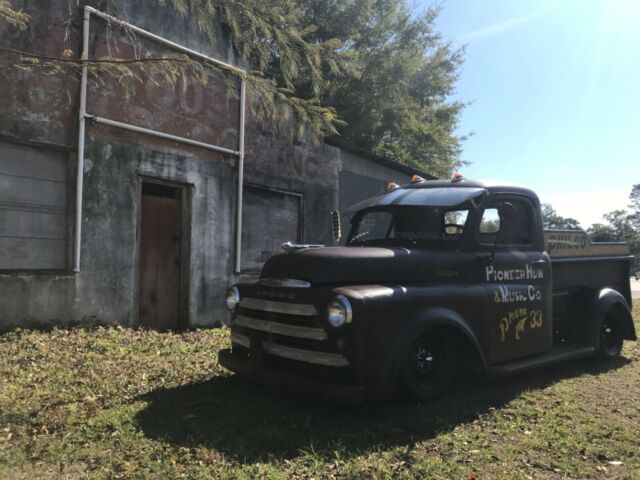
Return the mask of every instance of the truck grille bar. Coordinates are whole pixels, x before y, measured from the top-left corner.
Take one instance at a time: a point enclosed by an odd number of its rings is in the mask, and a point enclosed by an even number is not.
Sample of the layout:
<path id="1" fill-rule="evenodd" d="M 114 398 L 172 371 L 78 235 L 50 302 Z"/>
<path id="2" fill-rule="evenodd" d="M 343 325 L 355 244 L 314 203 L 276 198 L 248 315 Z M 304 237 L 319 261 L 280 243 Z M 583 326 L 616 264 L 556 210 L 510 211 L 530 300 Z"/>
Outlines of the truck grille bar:
<path id="1" fill-rule="evenodd" d="M 343 355 L 295 348 L 277 344 L 263 340 L 262 347 L 266 353 L 284 358 L 310 363 L 327 366 L 338 367 L 343 367 L 349 365 L 349 362 Z M 231 341 L 247 348 L 250 348 L 250 338 L 236 332 L 231 332 Z"/>
<path id="2" fill-rule="evenodd" d="M 296 279 L 282 278 L 266 277 L 259 280 L 260 285 L 276 288 L 310 288 L 311 283 L 306 281 Z"/>
<path id="3" fill-rule="evenodd" d="M 308 316 L 314 316 L 318 313 L 316 309 L 313 305 L 288 303 L 250 298 L 242 298 L 239 305 L 244 308 L 291 315 Z"/>
<path id="4" fill-rule="evenodd" d="M 315 340 L 324 340 L 328 339 L 328 335 L 323 329 L 319 328 L 308 327 L 292 325 L 276 322 L 241 315 L 234 319 L 234 324 L 239 326 L 271 333 L 293 337 Z"/>

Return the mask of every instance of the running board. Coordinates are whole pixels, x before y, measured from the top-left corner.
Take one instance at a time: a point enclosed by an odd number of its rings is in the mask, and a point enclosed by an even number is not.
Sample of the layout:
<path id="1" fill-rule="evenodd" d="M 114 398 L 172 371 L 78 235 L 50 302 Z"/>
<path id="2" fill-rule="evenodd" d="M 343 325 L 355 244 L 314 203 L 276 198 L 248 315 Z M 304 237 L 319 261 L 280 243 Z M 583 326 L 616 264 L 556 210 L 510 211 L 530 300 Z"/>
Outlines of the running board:
<path id="1" fill-rule="evenodd" d="M 491 377 L 501 377 L 508 376 L 528 370 L 576 359 L 588 357 L 595 353 L 595 348 L 591 346 L 575 345 L 561 345 L 555 347 L 550 351 L 546 353 L 510 362 L 502 363 L 488 368 L 488 375 Z"/>

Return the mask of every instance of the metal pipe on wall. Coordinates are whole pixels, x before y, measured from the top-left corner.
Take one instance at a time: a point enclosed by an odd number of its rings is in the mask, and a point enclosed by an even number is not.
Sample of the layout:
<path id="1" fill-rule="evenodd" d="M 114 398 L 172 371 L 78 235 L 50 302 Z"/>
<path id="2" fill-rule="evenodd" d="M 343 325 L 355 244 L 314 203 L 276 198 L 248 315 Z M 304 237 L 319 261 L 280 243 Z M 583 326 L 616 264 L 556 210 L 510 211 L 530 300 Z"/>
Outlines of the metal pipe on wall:
<path id="1" fill-rule="evenodd" d="M 240 92 L 239 133 L 239 145 L 238 168 L 238 186 L 236 232 L 236 259 L 235 272 L 240 274 L 241 270 L 242 227 L 243 191 L 244 157 L 245 153 L 244 149 L 245 139 L 245 115 L 246 93 L 246 81 L 244 77 L 241 77 Z"/>
<path id="2" fill-rule="evenodd" d="M 138 34 L 146 37 L 185 53 L 218 66 L 219 67 L 233 72 L 240 75 L 244 75 L 246 70 L 213 58 L 196 51 L 183 46 L 145 30 L 132 24 L 105 13 L 87 5 L 84 9 L 107 21 L 128 29 Z"/>
<path id="3" fill-rule="evenodd" d="M 227 154 L 235 155 L 239 155 L 239 151 L 234 150 L 223 147 L 169 134 L 155 130 L 145 128 L 123 122 L 117 121 L 102 117 L 87 114 L 86 118 L 96 123 L 102 124 L 152 136 L 199 147 Z"/>
<path id="4" fill-rule="evenodd" d="M 235 272 L 240 273 L 241 265 L 242 216 L 243 198 L 245 119 L 246 89 L 246 70 L 218 60 L 154 34 L 89 6 L 84 6 L 83 33 L 83 46 L 81 58 L 84 62 L 82 68 L 79 115 L 78 148 L 78 165 L 77 170 L 75 233 L 73 271 L 80 272 L 83 182 L 85 136 L 86 120 L 90 119 L 103 124 L 192 145 L 228 154 L 236 155 L 238 159 L 238 180 L 236 246 Z M 87 63 L 89 52 L 90 20 L 91 13 L 103 19 L 187 54 L 195 57 L 238 75 L 241 81 L 240 88 L 239 141 L 238 151 L 234 150 L 125 123 L 97 116 L 89 115 L 86 110 L 88 68 Z"/>
<path id="5" fill-rule="evenodd" d="M 80 101 L 79 110 L 79 124 L 78 141 L 77 164 L 76 191 L 75 223 L 74 255 L 73 268 L 74 272 L 80 272 L 81 244 L 83 201 L 84 156 L 86 113 L 87 85 L 88 68 L 87 64 L 89 47 L 90 13 L 89 8 L 85 6 L 83 20 L 83 43 L 81 57 L 82 62 Z"/>

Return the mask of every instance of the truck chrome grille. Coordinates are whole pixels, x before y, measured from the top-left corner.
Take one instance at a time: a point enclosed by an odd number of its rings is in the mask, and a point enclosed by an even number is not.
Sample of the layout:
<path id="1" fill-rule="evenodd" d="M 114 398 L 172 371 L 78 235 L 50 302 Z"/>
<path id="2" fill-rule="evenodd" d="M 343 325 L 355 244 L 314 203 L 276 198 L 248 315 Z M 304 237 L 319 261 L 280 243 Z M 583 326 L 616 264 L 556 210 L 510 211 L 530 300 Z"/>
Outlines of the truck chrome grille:
<path id="1" fill-rule="evenodd" d="M 324 340 L 328 339 L 328 335 L 323 329 L 319 328 L 299 326 L 255 318 L 243 315 L 239 315 L 234 322 L 236 325 L 260 331 L 299 338 L 315 340 Z"/>
<path id="2" fill-rule="evenodd" d="M 289 303 L 249 298 L 243 298 L 240 302 L 241 307 L 255 310 L 259 310 L 276 313 L 280 313 L 292 315 L 309 316 L 313 316 L 317 315 L 317 310 L 313 305 Z"/>
<path id="3" fill-rule="evenodd" d="M 332 351 L 332 346 L 329 340 L 329 335 L 318 321 L 318 312 L 314 305 L 290 303 L 245 297 L 240 302 L 240 308 L 232 323 L 232 332 L 231 339 L 233 344 L 246 348 L 251 348 L 251 339 L 258 338 L 263 351 L 272 356 L 291 361 L 328 367 L 343 367 L 350 364 L 344 355 Z"/>
<path id="4" fill-rule="evenodd" d="M 345 357 L 339 354 L 307 350 L 282 345 L 263 340 L 262 347 L 266 353 L 284 358 L 321 365 L 339 367 L 347 366 L 349 363 Z M 231 338 L 233 342 L 248 348 L 250 347 L 250 339 L 246 336 L 232 331 Z"/>

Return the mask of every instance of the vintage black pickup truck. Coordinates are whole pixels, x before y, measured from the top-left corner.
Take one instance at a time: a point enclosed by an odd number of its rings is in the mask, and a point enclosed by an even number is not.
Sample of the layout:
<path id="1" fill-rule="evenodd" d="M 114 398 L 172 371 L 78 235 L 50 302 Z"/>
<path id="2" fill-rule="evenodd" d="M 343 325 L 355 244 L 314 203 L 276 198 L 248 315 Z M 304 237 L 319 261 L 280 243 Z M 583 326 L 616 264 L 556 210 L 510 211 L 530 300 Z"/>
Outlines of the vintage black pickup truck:
<path id="1" fill-rule="evenodd" d="M 264 265 L 259 280 L 231 287 L 225 300 L 230 314 L 231 348 L 220 351 L 219 360 L 224 367 L 272 385 L 307 391 L 318 397 L 355 402 L 371 399 L 384 399 L 398 391 L 420 400 L 430 400 L 445 392 L 460 368 L 475 368 L 491 376 L 507 375 L 536 367 L 588 356 L 615 358 L 620 354 L 623 340 L 637 340 L 631 313 L 629 274 L 632 257 L 627 243 L 591 243 L 584 231 L 543 231 L 539 198 L 533 191 L 519 186 L 467 180 L 456 175 L 451 181 L 426 181 L 418 177 L 403 187 L 391 183 L 386 191 L 350 208 L 351 227 L 344 246 L 287 245 L 286 252 L 272 257 Z"/>

